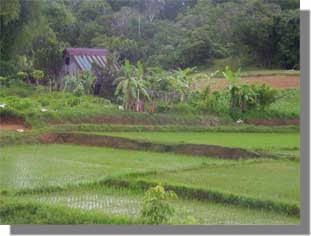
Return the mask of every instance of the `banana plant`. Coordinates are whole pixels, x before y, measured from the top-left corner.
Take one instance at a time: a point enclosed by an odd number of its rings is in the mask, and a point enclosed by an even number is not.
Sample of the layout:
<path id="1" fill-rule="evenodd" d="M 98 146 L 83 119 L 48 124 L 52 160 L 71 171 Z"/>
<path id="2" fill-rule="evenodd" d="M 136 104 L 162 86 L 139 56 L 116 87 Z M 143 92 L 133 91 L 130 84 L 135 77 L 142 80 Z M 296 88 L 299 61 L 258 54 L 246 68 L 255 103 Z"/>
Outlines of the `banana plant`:
<path id="1" fill-rule="evenodd" d="M 114 95 L 118 95 L 122 94 L 123 96 L 123 103 L 127 109 L 136 99 L 136 102 L 140 102 L 141 96 L 141 95 L 145 97 L 149 100 L 150 99 L 149 95 L 147 91 L 148 82 L 145 79 L 144 72 L 142 64 L 139 61 L 136 68 L 133 64 L 132 66 L 128 60 L 126 60 L 124 65 L 122 68 L 122 75 L 114 81 L 116 85 L 117 83 L 117 87 Z"/>
<path id="2" fill-rule="evenodd" d="M 240 67 L 235 73 L 229 66 L 226 66 L 224 72 L 223 70 L 223 74 L 226 79 L 229 83 L 229 85 L 228 87 L 231 94 L 231 109 L 234 110 L 239 107 L 239 106 L 241 103 L 241 95 L 240 86 L 237 84 L 240 79 Z"/>
<path id="3" fill-rule="evenodd" d="M 180 93 L 181 94 L 180 101 L 182 103 L 187 95 L 191 93 L 193 82 L 195 77 L 191 76 L 191 75 L 195 70 L 196 68 L 194 67 L 192 68 L 187 68 L 183 70 L 181 69 L 180 68 L 174 71 L 172 76 L 169 78 L 171 78 L 171 82 L 176 91 Z"/>

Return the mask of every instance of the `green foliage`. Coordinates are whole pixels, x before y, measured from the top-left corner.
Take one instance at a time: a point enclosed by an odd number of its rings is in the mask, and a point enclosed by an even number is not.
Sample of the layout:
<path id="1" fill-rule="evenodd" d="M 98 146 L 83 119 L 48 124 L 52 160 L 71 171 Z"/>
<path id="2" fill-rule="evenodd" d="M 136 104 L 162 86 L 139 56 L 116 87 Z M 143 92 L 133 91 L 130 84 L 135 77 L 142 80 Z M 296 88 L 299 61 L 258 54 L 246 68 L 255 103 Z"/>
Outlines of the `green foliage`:
<path id="1" fill-rule="evenodd" d="M 41 43 L 37 46 L 41 46 L 36 50 L 34 57 L 34 66 L 39 69 L 43 71 L 47 78 L 51 81 L 53 80 L 55 83 L 58 78 L 61 69 L 63 65 L 63 53 L 64 47 L 65 47 L 63 43 L 58 41 L 52 33 L 50 32 L 42 38 Z"/>
<path id="2" fill-rule="evenodd" d="M 92 64 L 92 71 L 95 76 L 96 76 L 96 80 L 94 90 L 94 94 L 97 95 L 101 96 L 112 101 L 116 102 L 117 99 L 115 98 L 114 94 L 116 87 L 115 82 L 114 82 L 118 77 L 120 74 L 120 68 L 119 64 L 117 60 L 118 58 L 114 52 L 113 54 L 111 54 L 106 57 L 107 61 L 106 62 L 105 67 L 100 66 L 97 64 Z"/>
<path id="3" fill-rule="evenodd" d="M 39 81 L 43 79 L 44 77 L 44 72 L 40 70 L 34 70 L 32 73 L 32 77 L 37 81 Z"/>
<path id="4" fill-rule="evenodd" d="M 136 68 L 133 64 L 132 66 L 128 60 L 126 60 L 126 61 L 122 68 L 122 74 L 119 78 L 114 81 L 117 85 L 115 92 L 116 96 L 120 94 L 124 95 L 123 96 L 123 103 L 128 110 L 132 104 L 136 101 L 138 101 L 138 102 L 143 98 L 150 99 L 150 97 L 147 90 L 148 83 L 145 77 L 144 73 L 144 69 L 141 63 L 139 61 Z"/>
<path id="5" fill-rule="evenodd" d="M 86 71 L 81 73 L 77 76 L 65 76 L 64 79 L 64 86 L 63 91 L 68 92 L 72 92 L 75 96 L 89 95 L 93 93 L 93 86 L 96 79 L 91 73 Z"/>
<path id="6" fill-rule="evenodd" d="M 158 185 L 147 190 L 144 196 L 144 203 L 141 212 L 142 217 L 145 219 L 148 224 L 167 224 L 170 222 L 170 218 L 174 215 L 175 209 L 166 201 L 172 199 L 177 199 L 177 195 L 172 191 L 165 191 L 163 187 L 159 185 Z"/>
<path id="7" fill-rule="evenodd" d="M 192 106 L 188 104 L 184 104 L 180 103 L 181 104 L 177 104 L 173 105 L 170 109 L 170 112 L 177 114 L 192 114 L 196 113 L 195 108 Z"/>
<path id="8" fill-rule="evenodd" d="M 273 89 L 269 86 L 264 84 L 260 86 L 259 85 L 237 84 L 240 78 L 240 68 L 235 72 L 232 71 L 229 66 L 226 66 L 225 70 L 223 74 L 230 84 L 228 88 L 231 95 L 231 104 L 230 106 L 231 112 L 235 117 L 234 113 L 243 113 L 248 111 L 257 109 L 258 108 L 262 110 L 266 109 L 267 107 L 277 100 L 278 90 Z"/>
<path id="9" fill-rule="evenodd" d="M 0 15 L 3 19 L 2 20 L 4 25 L 6 25 L 10 22 L 18 19 L 19 18 L 20 10 L 20 4 L 19 0 L 13 0 L 11 1 L 1 1 Z"/>
<path id="10" fill-rule="evenodd" d="M 292 69 L 299 70 L 300 60 L 300 32 L 299 28 L 300 24 L 299 9 L 283 11 L 281 15 L 278 19 L 278 23 L 276 29 L 279 36 L 279 40 L 277 44 L 277 59 L 282 67 L 288 69 Z"/>
<path id="11" fill-rule="evenodd" d="M 164 113 L 169 111 L 171 108 L 171 107 L 168 103 L 162 102 L 158 102 L 156 108 L 156 112 L 160 113 Z"/>
<path id="12" fill-rule="evenodd" d="M 17 66 L 15 61 L 13 60 L 3 61 L 5 60 L 0 60 L 0 75 L 3 76 L 7 76 L 5 77 L 11 76 L 16 73 L 18 72 L 18 66 Z"/>
<path id="13" fill-rule="evenodd" d="M 242 0 L 243 4 L 238 1 L 199 1 L 195 0 L 181 1 L 176 0 L 124 1 L 99 0 L 94 2 L 90 1 L 69 1 L 65 0 L 51 1 L 39 1 L 13 0 L 2 3 L 0 12 L 3 35 L 0 41 L 1 55 L 0 62 L 15 61 L 17 55 L 38 56 L 47 46 L 41 44 L 48 41 L 46 35 L 53 33 L 56 42 L 64 42 L 72 47 L 98 47 L 119 51 L 121 61 L 128 59 L 135 64 L 138 60 L 143 61 L 150 66 L 160 66 L 166 69 L 172 69 L 209 64 L 214 59 L 231 56 L 236 58 L 237 65 L 255 65 L 263 67 L 280 67 L 288 69 L 299 69 L 299 0 L 284 0 L 262 1 L 258 0 L 246 1 Z M 51 72 L 47 73 L 43 68 L 48 66 L 43 64 L 36 69 L 44 70 L 46 75 L 50 77 Z"/>
<path id="14" fill-rule="evenodd" d="M 28 75 L 26 74 L 28 73 L 22 72 L 18 72 L 16 75 L 17 78 L 21 80 L 22 80 L 26 79 Z"/>
<path id="15" fill-rule="evenodd" d="M 6 77 L 0 76 L 0 86 L 6 86 L 8 82 L 8 78 Z"/>

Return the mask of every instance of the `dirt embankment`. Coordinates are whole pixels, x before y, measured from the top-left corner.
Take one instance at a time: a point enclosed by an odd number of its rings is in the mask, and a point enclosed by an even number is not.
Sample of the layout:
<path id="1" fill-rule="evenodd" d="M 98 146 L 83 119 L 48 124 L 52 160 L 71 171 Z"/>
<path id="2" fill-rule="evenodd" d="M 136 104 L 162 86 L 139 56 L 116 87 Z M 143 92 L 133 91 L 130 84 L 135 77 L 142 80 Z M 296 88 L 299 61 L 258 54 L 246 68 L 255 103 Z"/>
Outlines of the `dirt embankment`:
<path id="1" fill-rule="evenodd" d="M 298 119 L 285 120 L 277 119 L 271 119 L 267 120 L 263 119 L 248 119 L 247 122 L 249 124 L 259 125 L 270 126 L 276 126 L 293 125 L 298 125 L 300 124 L 300 120 Z"/>
<path id="2" fill-rule="evenodd" d="M 262 156 L 261 154 L 254 152 L 248 151 L 244 149 L 238 148 L 232 148 L 213 145 L 184 144 L 163 144 L 148 142 L 142 142 L 125 138 L 100 135 L 89 134 L 69 133 L 61 133 L 55 134 L 49 134 L 41 135 L 40 141 L 44 143 L 64 143 L 95 146 L 105 147 L 109 147 L 121 149 L 140 150 L 144 151 L 161 152 L 172 152 L 182 154 L 197 156 L 202 156 L 222 158 L 229 159 L 239 159 L 258 158 Z"/>
<path id="3" fill-rule="evenodd" d="M 58 121 L 50 121 L 49 124 L 53 125 L 62 124 L 68 122 L 72 124 L 84 124 L 82 123 L 100 124 L 133 125 L 191 125 L 198 125 L 213 126 L 220 125 L 225 122 L 218 121 L 220 120 L 216 117 L 207 117 L 209 118 L 199 117 L 191 119 L 179 119 L 173 116 L 161 115 L 162 116 L 144 114 L 144 116 L 138 117 L 132 117 L 124 115 L 117 115 L 113 116 L 109 115 L 104 115 L 93 117 L 87 117 L 76 119 L 70 119 Z"/>
<path id="4" fill-rule="evenodd" d="M 25 130 L 29 130 L 32 128 L 30 127 L 25 125 L 25 123 L 23 119 L 22 118 L 14 117 L 0 117 L 0 132 L 1 130 L 6 131 L 15 131 L 19 129 Z"/>

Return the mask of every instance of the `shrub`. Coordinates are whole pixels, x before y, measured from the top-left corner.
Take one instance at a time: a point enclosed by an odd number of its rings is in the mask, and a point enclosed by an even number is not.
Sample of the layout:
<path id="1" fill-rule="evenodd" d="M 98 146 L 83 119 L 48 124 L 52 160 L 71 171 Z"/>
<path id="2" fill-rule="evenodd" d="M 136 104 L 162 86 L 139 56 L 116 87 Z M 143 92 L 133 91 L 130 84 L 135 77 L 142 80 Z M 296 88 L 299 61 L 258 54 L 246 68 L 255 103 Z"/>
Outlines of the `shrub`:
<path id="1" fill-rule="evenodd" d="M 279 93 L 279 91 L 275 89 L 273 89 L 265 84 L 264 84 L 260 86 L 253 86 L 253 89 L 256 91 L 258 99 L 258 103 L 261 109 L 263 110 L 265 109 L 278 99 Z"/>
<path id="2" fill-rule="evenodd" d="M 192 114 L 196 113 L 196 111 L 194 107 L 188 104 L 175 104 L 177 105 L 173 105 L 172 109 L 171 107 L 171 112 L 179 114 Z"/>
<path id="3" fill-rule="evenodd" d="M 141 211 L 141 214 L 148 224 L 158 224 L 169 223 L 170 218 L 174 215 L 175 210 L 174 209 L 167 201 L 167 200 L 172 199 L 176 199 L 177 195 L 172 191 L 165 191 L 163 187 L 159 185 L 158 186 L 149 188 L 150 189 L 145 192 L 144 198 L 143 207 Z"/>
<path id="4" fill-rule="evenodd" d="M 7 86 L 8 80 L 8 79 L 9 78 L 0 76 L 0 85 L 3 86 Z"/>
<path id="5" fill-rule="evenodd" d="M 63 91 L 68 92 L 72 92 L 77 96 L 87 95 L 92 94 L 93 90 L 93 83 L 95 82 L 96 78 L 89 72 L 83 72 L 76 77 L 74 76 L 65 76 L 64 79 L 64 86 Z"/>
<path id="6" fill-rule="evenodd" d="M 259 109 L 263 110 L 269 106 L 269 105 L 277 100 L 278 91 L 265 84 L 259 85 L 237 84 L 240 78 L 240 69 L 234 72 L 227 66 L 223 74 L 230 84 L 228 88 L 231 95 L 231 114 L 238 113 L 244 113 L 248 111 Z"/>
<path id="7" fill-rule="evenodd" d="M 156 107 L 156 111 L 160 113 L 169 111 L 170 109 L 170 108 L 169 104 L 161 102 L 159 102 Z"/>

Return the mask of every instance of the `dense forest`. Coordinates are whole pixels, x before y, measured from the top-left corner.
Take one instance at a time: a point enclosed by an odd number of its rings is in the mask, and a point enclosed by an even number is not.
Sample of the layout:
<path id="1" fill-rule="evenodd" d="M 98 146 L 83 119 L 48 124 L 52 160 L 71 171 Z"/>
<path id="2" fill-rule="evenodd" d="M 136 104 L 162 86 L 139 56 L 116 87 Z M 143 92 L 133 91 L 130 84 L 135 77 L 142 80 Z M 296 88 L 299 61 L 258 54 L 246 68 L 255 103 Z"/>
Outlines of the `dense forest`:
<path id="1" fill-rule="evenodd" d="M 192 66 L 209 66 L 215 59 L 231 57 L 231 61 L 243 67 L 299 69 L 299 25 L 300 21 L 299 8 L 299 0 L 42 0 L 38 1 L 22 0 L 1 0 L 0 15 L 1 34 L 0 39 L 0 76 L 5 76 L 21 71 L 30 66 L 44 71 L 48 76 L 56 76 L 57 69 L 62 63 L 61 59 L 64 48 L 69 47 L 104 48 L 117 52 L 122 63 L 127 58 L 133 64 L 141 60 L 145 66 L 159 66 L 165 69 L 185 68 Z"/>

